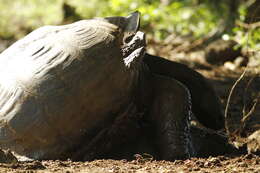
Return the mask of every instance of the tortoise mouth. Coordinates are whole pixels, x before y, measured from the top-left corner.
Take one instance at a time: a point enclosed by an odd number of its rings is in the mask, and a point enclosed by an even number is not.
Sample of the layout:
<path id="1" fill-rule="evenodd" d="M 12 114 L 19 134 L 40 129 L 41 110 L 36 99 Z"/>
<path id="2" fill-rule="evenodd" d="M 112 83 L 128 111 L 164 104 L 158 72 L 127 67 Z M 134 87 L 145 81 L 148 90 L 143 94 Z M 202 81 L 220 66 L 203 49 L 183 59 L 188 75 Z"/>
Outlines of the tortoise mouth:
<path id="1" fill-rule="evenodd" d="M 139 31 L 135 33 L 126 38 L 128 39 L 123 42 L 125 43 L 122 49 L 124 64 L 125 62 L 126 67 L 128 67 L 128 68 L 132 66 L 132 64 L 137 64 L 135 63 L 141 62 L 141 60 L 145 52 L 146 41 L 145 40 L 145 35 L 143 32 Z"/>

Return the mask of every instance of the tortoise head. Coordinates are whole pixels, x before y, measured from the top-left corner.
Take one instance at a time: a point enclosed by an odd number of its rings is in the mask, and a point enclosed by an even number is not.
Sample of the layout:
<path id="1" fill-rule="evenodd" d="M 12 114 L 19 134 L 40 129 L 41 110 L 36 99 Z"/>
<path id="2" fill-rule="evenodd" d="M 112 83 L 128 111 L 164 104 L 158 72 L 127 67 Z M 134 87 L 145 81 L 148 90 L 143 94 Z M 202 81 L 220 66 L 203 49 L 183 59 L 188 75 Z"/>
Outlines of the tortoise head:
<path id="1" fill-rule="evenodd" d="M 121 36 L 119 40 L 120 44 L 119 42 L 122 51 L 124 63 L 128 68 L 133 67 L 137 67 L 138 64 L 141 64 L 143 55 L 144 55 L 145 51 L 146 42 L 145 39 L 145 35 L 142 31 L 138 31 L 140 27 L 140 13 L 137 11 L 132 13 L 129 16 L 125 17 L 108 17 L 104 18 L 106 21 L 117 26 L 121 31 Z"/>

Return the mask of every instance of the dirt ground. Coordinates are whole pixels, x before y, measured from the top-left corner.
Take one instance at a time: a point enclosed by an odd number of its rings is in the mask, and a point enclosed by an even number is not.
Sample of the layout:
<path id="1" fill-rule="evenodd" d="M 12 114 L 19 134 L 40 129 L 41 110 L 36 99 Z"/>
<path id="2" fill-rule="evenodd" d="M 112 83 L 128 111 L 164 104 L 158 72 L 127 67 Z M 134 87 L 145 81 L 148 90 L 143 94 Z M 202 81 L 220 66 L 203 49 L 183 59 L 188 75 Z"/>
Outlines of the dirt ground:
<path id="1" fill-rule="evenodd" d="M 201 158 L 193 158 L 186 160 L 177 160 L 173 162 L 163 161 L 151 161 L 146 159 L 140 158 L 131 161 L 121 160 L 97 160 L 90 162 L 83 162 L 61 161 L 43 161 L 41 162 L 37 161 L 20 163 L 6 164 L 0 164 L 0 172 L 22 172 L 27 173 L 42 172 L 46 173 L 53 172 L 63 172 L 70 173 L 74 172 L 81 173 L 79 172 L 100 173 L 132 173 L 136 172 L 149 173 L 157 172 L 164 173 L 177 173 L 195 172 L 210 173 L 214 172 L 219 173 L 239 173 L 248 172 L 256 173 L 260 172 L 260 157 L 252 154 L 236 156 L 226 156 L 210 157 L 205 159 Z"/>
<path id="2" fill-rule="evenodd" d="M 65 161 L 56 160 L 54 161 L 38 161 L 16 162 L 10 164 L 0 163 L 0 172 L 24 172 L 28 173 L 39 172 L 82 172 L 101 173 L 105 172 L 110 173 L 131 172 L 159 172 L 172 173 L 176 172 L 180 173 L 193 172 L 201 172 L 236 173 L 249 172 L 256 173 L 260 172 L 260 156 L 252 154 L 232 155 L 224 155 L 215 157 L 201 158 L 193 158 L 185 160 L 177 160 L 173 162 L 163 161 L 157 161 L 150 157 L 138 154 L 132 157 L 134 159 L 129 161 L 125 160 L 97 160 L 89 162 L 73 162 L 69 160 Z M 176 52 L 172 52 L 165 48 L 165 51 L 159 47 L 160 52 L 158 53 L 155 46 L 154 50 L 150 48 L 148 50 L 154 54 L 160 55 L 168 58 L 169 59 L 179 61 L 184 63 L 201 73 L 211 81 L 221 99 L 224 109 L 227 102 L 227 99 L 230 89 L 245 67 L 241 66 L 234 68 L 232 60 L 228 66 L 226 63 L 215 65 L 209 64 L 205 62 L 205 52 L 203 51 L 184 53 L 182 51 Z M 234 97 L 231 99 L 230 114 L 240 116 L 242 111 L 243 103 L 240 98 L 242 94 L 240 89 L 234 93 Z M 256 109 L 255 114 L 259 116 L 260 112 L 260 109 Z M 251 68 L 252 73 L 248 75 L 248 77 L 253 76 L 254 70 L 255 69 Z M 251 92 L 259 92 L 258 86 Z"/>

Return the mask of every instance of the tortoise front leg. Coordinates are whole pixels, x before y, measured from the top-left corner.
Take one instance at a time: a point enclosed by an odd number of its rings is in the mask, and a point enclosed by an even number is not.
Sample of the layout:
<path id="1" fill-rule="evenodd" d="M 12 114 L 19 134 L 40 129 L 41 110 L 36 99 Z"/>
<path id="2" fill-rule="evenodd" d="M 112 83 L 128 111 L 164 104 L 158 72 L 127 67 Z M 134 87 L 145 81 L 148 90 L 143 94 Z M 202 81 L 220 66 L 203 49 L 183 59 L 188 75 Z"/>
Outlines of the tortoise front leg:
<path id="1" fill-rule="evenodd" d="M 153 81 L 154 85 L 153 91 L 154 97 L 150 114 L 153 122 L 155 123 L 156 135 L 157 144 L 161 159 L 170 160 L 190 158 L 193 154 L 193 150 L 191 145 L 190 132 L 189 120 L 191 115 L 191 99 L 190 94 L 188 90 L 184 85 L 177 81 L 173 79 L 161 76 L 154 75 Z"/>
<path id="2" fill-rule="evenodd" d="M 144 57 L 144 62 L 149 68 L 152 73 L 169 77 L 169 78 L 173 78 L 179 81 L 185 85 L 189 90 L 191 94 L 192 100 L 192 105 L 193 103 L 192 109 L 194 116 L 205 126 L 217 130 L 224 128 L 224 116 L 221 109 L 221 105 L 220 101 L 215 92 L 214 89 L 207 79 L 199 73 L 185 65 L 180 63 L 175 62 L 156 56 L 151 55 L 146 53 Z"/>

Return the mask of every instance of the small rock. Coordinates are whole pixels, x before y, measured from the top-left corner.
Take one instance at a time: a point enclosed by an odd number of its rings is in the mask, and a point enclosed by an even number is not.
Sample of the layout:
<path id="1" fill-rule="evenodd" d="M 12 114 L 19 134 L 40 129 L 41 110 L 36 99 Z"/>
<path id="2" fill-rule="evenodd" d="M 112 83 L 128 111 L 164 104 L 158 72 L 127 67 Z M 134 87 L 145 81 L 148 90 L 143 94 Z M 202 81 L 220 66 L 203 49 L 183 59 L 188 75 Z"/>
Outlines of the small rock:
<path id="1" fill-rule="evenodd" d="M 7 151 L 0 149 L 0 163 L 17 163 L 18 161 L 16 157 L 12 154 L 10 150 L 5 150 Z"/>
<path id="2" fill-rule="evenodd" d="M 253 134 L 248 137 L 247 148 L 249 154 L 252 153 L 256 153 L 254 152 L 260 151 L 260 130 L 257 131 L 253 133 Z"/>
<path id="3" fill-rule="evenodd" d="M 251 159 L 257 157 L 255 155 L 250 153 L 251 154 L 247 154 L 242 158 L 245 159 Z"/>
<path id="4" fill-rule="evenodd" d="M 44 167 L 43 164 L 39 161 L 35 161 L 27 165 L 26 169 L 28 170 L 33 169 L 33 170 L 36 169 L 46 169 L 45 165 Z"/>
<path id="5" fill-rule="evenodd" d="M 222 161 L 228 160 L 229 159 L 225 156 L 218 156 L 219 160 Z"/>
<path id="6" fill-rule="evenodd" d="M 240 157 L 239 159 L 238 157 L 237 162 L 242 162 L 243 161 Z"/>
<path id="7" fill-rule="evenodd" d="M 241 56 L 237 57 L 234 61 L 234 65 L 236 66 L 236 68 L 243 66 L 241 65 L 245 65 L 245 58 Z"/>
<path id="8" fill-rule="evenodd" d="M 220 160 L 218 158 L 214 157 L 213 157 L 208 160 L 212 163 L 220 163 Z"/>
<path id="9" fill-rule="evenodd" d="M 236 69 L 236 65 L 229 61 L 228 61 L 224 63 L 224 67 L 227 69 L 234 71 Z"/>
<path id="10" fill-rule="evenodd" d="M 184 161 L 182 160 L 176 160 L 172 163 L 175 165 L 185 164 L 184 163 Z"/>
<path id="11" fill-rule="evenodd" d="M 199 171 L 201 169 L 199 168 L 194 168 L 191 170 L 195 171 Z"/>
<path id="12" fill-rule="evenodd" d="M 237 165 L 240 167 L 247 167 L 249 166 L 245 163 L 243 162 Z"/>
<path id="13" fill-rule="evenodd" d="M 204 167 L 210 167 L 212 164 L 208 161 L 207 160 L 204 164 Z"/>
<path id="14" fill-rule="evenodd" d="M 209 159 L 209 164 L 210 162 L 211 166 L 221 166 L 221 162 L 220 159 L 216 158 L 217 157 L 213 157 Z"/>

